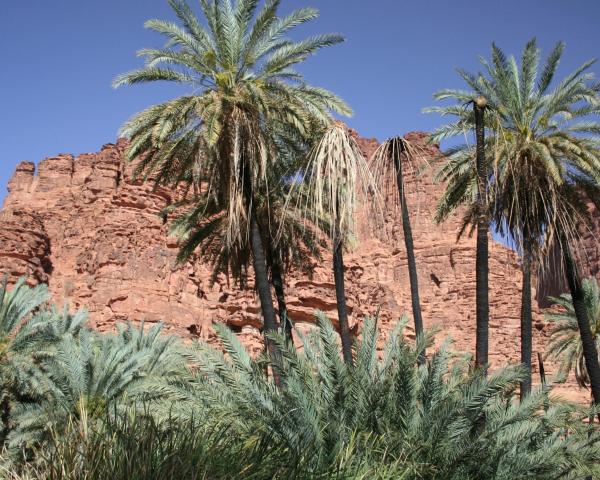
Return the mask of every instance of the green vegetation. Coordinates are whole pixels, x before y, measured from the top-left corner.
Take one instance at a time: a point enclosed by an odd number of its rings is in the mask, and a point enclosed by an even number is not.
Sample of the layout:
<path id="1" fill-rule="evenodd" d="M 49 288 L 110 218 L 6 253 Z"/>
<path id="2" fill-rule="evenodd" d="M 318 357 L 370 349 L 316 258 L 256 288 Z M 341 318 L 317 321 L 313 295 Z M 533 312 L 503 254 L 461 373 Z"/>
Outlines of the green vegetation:
<path id="1" fill-rule="evenodd" d="M 557 44 L 540 70 L 540 52 L 534 39 L 526 45 L 519 65 L 494 45 L 491 60 L 481 59 L 483 73 L 458 72 L 469 90 L 441 90 L 434 97 L 454 104 L 427 109 L 455 119 L 430 135 L 433 142 L 475 131 L 475 146 L 461 144 L 446 151 L 437 175 L 447 186 L 437 210 L 437 221 L 466 206 L 462 232 L 477 228 L 475 368 L 468 355 L 452 351 L 450 340 L 434 349 L 432 335 L 424 329 L 418 287 L 417 267 L 402 169 L 419 155 L 402 136 L 387 140 L 367 162 L 348 128 L 332 116 L 352 113 L 344 102 L 326 89 L 310 86 L 295 67 L 317 51 L 344 41 L 339 35 L 319 35 L 297 42 L 287 36 L 292 29 L 317 17 L 317 10 L 305 7 L 279 18 L 280 0 L 199 0 L 201 18 L 182 0 L 168 0 L 179 23 L 151 19 L 146 26 L 168 38 L 164 48 L 140 50 L 146 66 L 118 77 L 115 86 L 168 80 L 190 89 L 187 94 L 137 113 L 121 129 L 129 141 L 127 154 L 140 178 L 159 186 L 176 187 L 183 194 L 161 213 L 181 241 L 180 262 L 198 253 L 213 265 L 214 275 L 224 273 L 242 284 L 252 264 L 262 317 L 266 349 L 253 359 L 232 331 L 216 323 L 217 345 L 200 342 L 189 344 L 163 334 L 161 326 L 121 325 L 112 333 L 96 332 L 86 326 L 87 313 L 50 308 L 46 286 L 28 287 L 22 278 L 8 291 L 6 280 L 0 290 L 0 403 L 2 452 L 0 478 L 23 479 L 238 479 L 372 479 L 440 480 L 499 479 L 577 479 L 600 474 L 600 432 L 591 420 L 600 413 L 600 369 L 597 350 L 600 297 L 597 282 L 580 280 L 576 256 L 579 225 L 590 221 L 588 199 L 600 206 L 599 84 L 591 79 L 590 61 L 560 81 L 553 79 L 565 46 Z M 416 336 L 414 343 L 403 332 L 407 318 L 380 339 L 377 318 L 366 318 L 354 336 L 349 330 L 344 281 L 344 250 L 355 242 L 355 212 L 364 201 L 377 221 L 384 208 L 381 193 L 392 183 L 401 211 Z M 534 267 L 543 267 L 551 247 L 560 250 L 571 294 L 558 297 L 549 354 L 562 360 L 562 373 L 574 371 L 579 384 L 592 389 L 593 407 L 587 408 L 555 400 L 549 387 L 531 388 L 531 274 Z M 522 258 L 521 365 L 488 370 L 488 231 L 491 227 L 513 239 Z M 285 300 L 285 276 L 291 267 L 302 269 L 308 258 L 319 257 L 324 247 L 332 249 L 339 331 L 320 313 L 311 332 L 294 331 Z"/>
<path id="2" fill-rule="evenodd" d="M 30 344 L 38 348 L 14 353 L 14 362 L 29 363 L 31 369 L 19 373 L 19 382 L 27 389 L 14 388 L 7 415 L 9 432 L 3 464 L 10 478 L 119 479 L 206 478 L 273 478 L 536 479 L 577 478 L 600 470 L 600 433 L 590 430 L 583 421 L 591 411 L 552 400 L 548 390 L 537 391 L 520 403 L 513 396 L 524 373 L 520 367 L 506 367 L 486 376 L 469 368 L 467 356 L 453 353 L 448 342 L 430 354 L 426 364 L 417 362 L 431 339 L 427 333 L 414 345 L 403 336 L 404 319 L 387 338 L 379 356 L 377 319 L 365 319 L 361 338 L 353 344 L 354 365 L 345 364 L 340 355 L 337 333 L 327 318 L 318 314 L 318 329 L 300 337 L 303 347 L 299 352 L 280 333 L 269 334 L 280 355 L 273 363 L 266 354 L 254 360 L 227 326 L 215 326 L 222 349 L 200 342 L 188 345 L 160 333 L 160 325 L 147 330 L 123 325 L 116 334 L 93 332 L 83 324 L 84 312 L 65 322 L 65 316 L 45 307 L 29 315 L 43 290 L 21 286 L 3 304 L 2 312 L 21 311 L 15 320 L 44 327 L 31 330 Z M 277 371 L 281 384 L 264 373 L 267 366 Z M 58 333 L 52 340 L 44 334 L 50 330 Z"/>
<path id="3" fill-rule="evenodd" d="M 151 177 L 156 184 L 177 185 L 183 183 L 195 187 L 196 197 L 193 217 L 201 236 L 218 235 L 221 253 L 213 257 L 222 263 L 228 261 L 234 274 L 247 270 L 245 262 L 252 258 L 256 284 L 266 331 L 274 331 L 278 328 L 270 290 L 267 253 L 276 251 L 268 215 L 259 217 L 262 204 L 270 199 L 260 194 L 268 191 L 269 170 L 290 156 L 302 154 L 315 135 L 330 124 L 332 111 L 344 114 L 351 112 L 344 102 L 326 90 L 308 85 L 294 67 L 316 51 L 343 41 L 340 35 L 319 35 L 295 43 L 286 36 L 292 28 L 317 18 L 317 10 L 310 8 L 299 9 L 282 18 L 276 16 L 280 1 L 267 1 L 259 11 L 257 0 L 239 0 L 233 5 L 228 1 L 200 1 L 204 22 L 200 21 L 184 1 L 168 0 L 182 26 L 160 20 L 146 21 L 147 27 L 168 37 L 168 46 L 161 49 L 143 49 L 138 54 L 146 58 L 146 65 L 141 69 L 121 75 L 114 82 L 115 86 L 161 81 L 168 81 L 188 86 L 194 93 L 149 108 L 133 116 L 123 127 L 121 133 L 129 139 L 128 158 L 138 160 L 137 172 L 147 179 Z M 216 230 L 214 220 L 220 217 L 223 226 Z"/>
<path id="4" fill-rule="evenodd" d="M 588 388 L 590 384 L 590 379 L 588 375 L 583 352 L 576 315 L 570 294 L 564 294 L 559 297 L 551 299 L 555 306 L 559 307 L 559 311 L 552 311 L 546 314 L 546 318 L 554 323 L 547 349 L 548 355 L 560 361 L 560 373 L 565 379 L 572 371 L 580 387 Z M 600 290 L 596 279 L 584 279 L 582 285 L 584 296 L 584 302 L 593 338 L 597 349 L 600 347 Z"/>
<path id="5" fill-rule="evenodd" d="M 407 262 L 411 292 L 411 302 L 416 336 L 422 336 L 424 331 L 418 285 L 418 276 L 411 224 L 408 206 L 405 194 L 405 186 L 403 170 L 403 160 L 412 168 L 415 169 L 414 158 L 418 153 L 412 145 L 405 139 L 401 137 L 393 137 L 382 143 L 374 153 L 371 166 L 377 183 L 382 185 L 382 190 L 387 191 L 389 183 L 393 183 L 398 192 L 397 200 L 400 206 L 404 238 L 407 255 Z M 420 361 L 424 359 L 425 353 L 424 351 Z"/>

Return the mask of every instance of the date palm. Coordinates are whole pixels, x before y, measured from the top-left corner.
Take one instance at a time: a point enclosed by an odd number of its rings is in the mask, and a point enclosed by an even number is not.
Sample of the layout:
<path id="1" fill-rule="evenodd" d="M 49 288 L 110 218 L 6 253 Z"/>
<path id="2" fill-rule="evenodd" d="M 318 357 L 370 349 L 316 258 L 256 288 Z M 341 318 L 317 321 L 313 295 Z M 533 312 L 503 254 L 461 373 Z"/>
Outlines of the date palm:
<path id="1" fill-rule="evenodd" d="M 346 125 L 340 122 L 336 122 L 324 132 L 320 140 L 309 153 L 306 166 L 302 173 L 303 182 L 297 182 L 292 185 L 288 199 L 292 198 L 293 193 L 300 188 L 305 188 L 306 199 L 305 203 L 306 211 L 305 217 L 309 222 L 309 227 L 322 225 L 324 219 L 329 225 L 329 235 L 333 251 L 333 268 L 339 324 L 343 357 L 347 364 L 353 364 L 352 343 L 348 321 L 344 279 L 344 267 L 343 252 L 352 242 L 355 231 L 355 218 L 360 202 L 370 197 L 378 204 L 378 189 L 370 168 L 359 147 Z"/>
<path id="2" fill-rule="evenodd" d="M 418 277 L 409 212 L 405 192 L 403 169 L 403 159 L 410 166 L 417 153 L 414 146 L 402 137 L 393 137 L 382 143 L 375 152 L 372 159 L 372 167 L 375 179 L 385 189 L 391 180 L 398 192 L 397 200 L 401 209 L 402 224 L 407 255 L 407 261 L 411 292 L 411 300 L 415 332 L 418 337 L 423 335 L 423 324 L 418 284 Z M 423 355 L 419 361 L 425 360 Z"/>
<path id="3" fill-rule="evenodd" d="M 458 235 L 459 239 L 469 224 L 476 229 L 476 330 L 475 365 L 483 371 L 487 371 L 489 352 L 489 229 L 490 225 L 489 166 L 486 160 L 486 126 L 484 122 L 487 100 L 484 96 L 460 91 L 444 90 L 433 95 L 435 99 L 456 98 L 456 94 L 463 95 L 463 105 L 455 105 L 444 107 L 435 107 L 424 110 L 428 112 L 438 112 L 444 115 L 458 115 L 460 119 L 434 131 L 431 136 L 431 141 L 437 141 L 458 135 L 459 129 L 465 137 L 468 130 L 475 130 L 475 146 L 465 145 L 449 149 L 445 154 L 449 161 L 438 173 L 437 177 L 448 184 L 447 189 L 439 202 L 436 214 L 436 221 L 441 223 L 461 205 L 467 203 L 469 207 L 463 221 L 463 225 Z M 463 163 L 456 179 L 452 177 L 457 174 L 454 165 L 457 155 Z M 472 112 L 465 108 L 466 104 L 472 104 Z M 469 175 L 465 176 L 465 166 L 469 169 Z M 464 98 L 471 95 L 469 99 Z"/>
<path id="4" fill-rule="evenodd" d="M 188 86 L 189 93 L 170 101 L 155 105 L 133 116 L 122 128 L 121 133 L 130 139 L 128 158 L 138 161 L 136 173 L 159 184 L 179 184 L 196 172 L 210 195 L 211 208 L 225 219 L 224 243 L 230 251 L 242 251 L 246 242 L 250 245 L 257 289 L 266 331 L 275 330 L 277 326 L 270 289 L 263 237 L 257 211 L 257 193 L 267 181 L 269 168 L 278 161 L 281 150 L 312 137 L 331 121 L 331 110 L 348 115 L 351 111 L 340 99 L 326 90 L 308 85 L 293 67 L 321 49 L 342 42 L 340 35 L 318 35 L 299 42 L 286 37 L 290 29 L 317 18 L 318 12 L 311 8 L 299 9 L 284 17 L 277 16 L 280 0 L 269 0 L 259 9 L 259 0 L 239 0 L 233 4 L 228 0 L 200 0 L 203 23 L 184 1 L 168 0 L 181 25 L 159 19 L 146 22 L 147 27 L 167 37 L 168 43 L 164 48 L 140 50 L 139 55 L 147 59 L 143 68 L 119 76 L 114 82 L 114 86 L 160 81 L 166 81 Z"/>
<path id="5" fill-rule="evenodd" d="M 277 184 L 273 183 L 267 193 L 258 197 L 256 207 L 259 217 L 265 221 L 263 242 L 265 246 L 267 263 L 276 297 L 281 328 L 286 331 L 288 340 L 292 341 L 292 321 L 288 315 L 284 289 L 286 272 L 293 268 L 302 271 L 310 267 L 310 259 L 320 260 L 322 250 L 326 245 L 325 239 L 316 228 L 306 228 L 304 212 L 298 205 L 303 199 L 287 203 L 284 196 L 289 189 L 289 183 L 281 181 Z M 232 275 L 241 285 L 245 284 L 251 252 L 248 243 L 237 246 L 235 251 L 230 250 L 225 240 L 227 225 L 225 215 L 215 212 L 199 197 L 192 197 L 183 201 L 175 203 L 165 210 L 166 215 L 183 208 L 183 213 L 175 214 L 171 224 L 171 233 L 182 241 L 178 257 L 179 262 L 187 261 L 197 252 L 213 266 L 211 281 L 215 281 L 219 274 Z M 302 195 L 302 192 L 296 189 L 294 195 Z"/>
<path id="6" fill-rule="evenodd" d="M 282 334 L 271 335 L 282 353 L 280 365 L 287 387 L 283 390 L 276 389 L 271 379 L 263 375 L 264 359 L 252 359 L 235 334 L 220 324 L 216 329 L 222 348 L 217 349 L 206 342 L 197 342 L 186 357 L 191 368 L 183 373 L 184 381 L 169 378 L 155 389 L 173 401 L 157 404 L 154 410 L 158 416 L 183 420 L 201 416 L 212 431 L 225 431 L 248 446 L 265 445 L 277 449 L 277 455 L 272 458 L 261 452 L 247 466 L 246 475 L 262 465 L 274 470 L 269 474 L 254 475 L 258 478 L 393 478 L 445 480 L 530 478 L 535 479 L 583 478 L 586 473 L 598 471 L 598 431 L 584 423 L 588 409 L 560 403 L 549 397 L 547 390 L 535 392 L 521 403 L 512 399 L 524 372 L 520 365 L 497 369 L 488 376 L 469 368 L 465 356 L 451 352 L 450 341 L 433 350 L 426 363 L 419 366 L 417 360 L 434 337 L 427 332 L 415 344 L 407 342 L 404 332 L 407 318 L 389 332 L 383 346 L 376 319 L 366 317 L 360 337 L 356 340 L 354 365 L 350 367 L 340 358 L 336 330 L 322 312 L 317 319 L 318 328 L 306 334 L 299 333 L 303 346 L 299 350 L 287 344 Z M 372 455 L 377 459 L 363 476 L 339 474 L 338 455 L 341 451 L 349 452 L 348 458 Z M 379 476 L 389 459 L 399 459 L 398 470 L 387 476 Z M 379 448 L 361 442 L 369 439 L 383 440 Z M 330 473 L 331 461 L 336 463 L 337 474 Z M 356 440 L 362 447 L 358 452 L 352 449 Z"/>
<path id="7" fill-rule="evenodd" d="M 117 406 L 135 398 L 143 398 L 152 393 L 144 383 L 155 378 L 173 378 L 186 367 L 174 337 L 161 334 L 163 325 L 157 324 L 147 330 L 142 323 L 139 329 L 129 325 L 119 326 L 116 334 L 102 334 L 86 328 L 67 332 L 41 352 L 38 359 L 46 381 L 33 393 L 31 401 L 18 403 L 13 414 L 15 427 L 8 436 L 8 446 L 17 450 L 34 445 L 47 437 L 53 429 L 61 430 L 66 427 L 70 418 L 79 418 L 85 415 L 94 420 L 101 418 L 109 405 Z"/>
<path id="8" fill-rule="evenodd" d="M 507 58 L 502 50 L 493 44 L 491 61 L 480 59 L 484 72 L 476 75 L 459 70 L 459 74 L 469 87 L 470 91 L 450 90 L 440 92 L 436 95 L 438 99 L 452 98 L 462 103 L 476 96 L 484 96 L 488 101 L 486 128 L 488 132 L 488 181 L 490 214 L 499 232 L 510 235 L 515 240 L 522 257 L 523 283 L 521 309 L 521 360 L 530 373 L 521 386 L 523 396 L 531 389 L 531 356 L 532 350 L 531 277 L 532 263 L 536 261 L 542 265 L 546 257 L 544 253 L 553 241 L 561 245 L 568 279 L 574 295 L 579 298 L 582 292 L 571 250 L 578 237 L 577 224 L 589 221 L 586 198 L 599 202 L 600 154 L 597 136 L 600 132 L 600 123 L 593 117 L 599 113 L 598 84 L 593 81 L 589 69 L 593 62 L 587 62 L 558 82 L 554 77 L 565 45 L 558 42 L 540 69 L 540 51 L 534 38 L 525 46 L 519 67 L 514 57 Z M 440 204 L 439 212 L 441 217 L 473 198 L 475 187 L 471 148 L 466 145 L 460 145 L 448 151 L 448 160 L 440 174 L 449 184 Z M 453 105 L 432 110 L 457 116 L 457 121 L 437 131 L 433 138 L 440 139 L 457 134 L 473 122 L 472 114 L 459 106 Z M 588 341 L 589 331 L 585 309 L 577 307 L 586 356 L 590 361 L 592 370 L 598 373 L 595 399 L 600 403 L 600 377 L 594 343 Z"/>

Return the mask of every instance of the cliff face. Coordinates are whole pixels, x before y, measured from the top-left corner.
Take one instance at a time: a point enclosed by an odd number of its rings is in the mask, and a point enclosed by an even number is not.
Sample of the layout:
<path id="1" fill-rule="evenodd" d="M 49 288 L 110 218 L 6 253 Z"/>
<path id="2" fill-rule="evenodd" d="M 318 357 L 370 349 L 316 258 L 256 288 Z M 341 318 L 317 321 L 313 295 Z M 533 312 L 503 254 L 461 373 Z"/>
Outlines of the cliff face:
<path id="1" fill-rule="evenodd" d="M 103 146 L 99 153 L 74 156 L 64 154 L 40 161 L 36 173 L 33 163 L 20 163 L 8 186 L 9 193 L 0 216 L 0 271 L 8 273 L 12 280 L 27 274 L 31 283 L 44 282 L 48 284 L 56 302 L 89 309 L 92 325 L 99 329 L 111 329 L 117 321 L 163 321 L 169 331 L 182 335 L 211 338 L 211 322 L 225 322 L 235 329 L 250 348 L 260 350 L 260 314 L 251 279 L 246 289 L 240 289 L 221 276 L 213 286 L 209 280 L 210 269 L 197 257 L 182 265 L 176 265 L 177 242 L 167 235 L 167 227 L 157 213 L 174 198 L 174 192 L 134 182 L 130 167 L 123 160 L 124 142 Z M 411 213 L 424 317 L 426 327 L 439 326 L 443 335 L 451 335 L 460 349 L 472 351 L 474 346 L 475 302 L 475 239 L 466 237 L 456 242 L 460 216 L 451 217 L 442 227 L 433 223 L 433 212 L 442 187 L 433 183 L 430 173 L 416 174 L 422 165 L 405 166 L 408 200 Z M 409 284 L 399 211 L 392 210 L 385 218 L 386 228 L 375 235 L 364 211 L 359 216 L 359 242 L 357 248 L 346 255 L 348 300 L 352 326 L 358 331 L 361 317 L 381 309 L 381 322 L 384 332 L 404 313 L 411 314 Z M 492 241 L 490 251 L 490 359 L 493 364 L 519 360 L 520 269 L 515 253 Z M 323 262 L 315 262 L 311 277 L 292 272 L 286 278 L 286 290 L 290 317 L 302 328 L 314 322 L 314 309 L 324 310 L 334 321 L 337 316 L 330 256 L 325 252 Z M 425 145 L 425 134 L 413 133 L 407 136 L 423 153 L 422 164 L 438 153 L 436 147 Z M 536 310 L 534 352 L 543 350 L 548 329 Z M 376 140 L 358 139 L 367 155 L 377 147 Z M 397 193 L 390 190 L 388 199 L 391 206 Z"/>

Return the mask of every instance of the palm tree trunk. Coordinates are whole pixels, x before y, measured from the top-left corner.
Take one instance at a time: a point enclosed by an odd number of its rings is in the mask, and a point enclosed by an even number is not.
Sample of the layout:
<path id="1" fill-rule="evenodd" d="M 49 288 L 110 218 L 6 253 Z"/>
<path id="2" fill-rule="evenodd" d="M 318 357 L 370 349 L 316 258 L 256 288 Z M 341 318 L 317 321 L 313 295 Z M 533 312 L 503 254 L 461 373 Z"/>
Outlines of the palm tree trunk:
<path id="1" fill-rule="evenodd" d="M 537 351 L 537 355 L 539 368 L 540 379 L 542 386 L 546 386 L 546 379 L 545 370 L 542 353 Z"/>
<path id="2" fill-rule="evenodd" d="M 522 266 L 522 272 L 523 276 L 522 283 L 521 324 L 521 363 L 526 367 L 526 376 L 520 384 L 520 397 L 522 401 L 531 391 L 532 379 L 532 364 L 531 360 L 532 354 L 532 309 L 531 286 L 531 242 L 526 238 L 524 238 Z"/>
<path id="3" fill-rule="evenodd" d="M 486 369 L 488 362 L 488 338 L 489 320 L 488 259 L 489 255 L 488 238 L 489 223 L 487 216 L 486 194 L 487 174 L 485 165 L 484 128 L 484 107 L 478 106 L 478 102 L 474 101 L 476 144 L 476 165 L 478 184 L 477 206 L 478 210 L 476 250 L 476 367 Z"/>
<path id="4" fill-rule="evenodd" d="M 336 233 L 334 240 L 333 255 L 333 265 L 336 296 L 341 338 L 343 358 L 347 365 L 352 365 L 353 361 L 351 340 L 348 322 L 346 302 L 344 280 L 343 242 L 339 238 L 339 234 Z"/>
<path id="5" fill-rule="evenodd" d="M 274 309 L 269 281 L 267 262 L 265 251 L 258 221 L 256 217 L 255 206 L 253 195 L 251 178 L 249 167 L 245 166 L 242 171 L 244 186 L 244 195 L 249 214 L 250 228 L 250 241 L 253 258 L 253 264 L 255 276 L 255 287 L 259 297 L 264 327 L 264 333 L 276 332 L 278 328 Z M 265 346 L 267 350 L 271 355 L 272 360 L 276 359 L 278 355 L 277 349 L 269 339 L 265 337 Z M 274 382 L 278 385 L 280 384 L 280 378 L 278 373 L 273 369 Z"/>
<path id="6" fill-rule="evenodd" d="M 569 245 L 563 236 L 561 243 L 566 274 L 571 296 L 580 334 L 584 359 L 590 382 L 592 397 L 595 405 L 600 405 L 600 367 L 598 355 L 585 304 L 584 293 L 581 280 Z"/>
<path id="7" fill-rule="evenodd" d="M 272 283 L 275 290 L 276 297 L 278 304 L 280 326 L 282 325 L 285 333 L 286 339 L 290 345 L 293 345 L 292 324 L 288 314 L 285 296 L 283 276 L 281 263 L 276 253 L 273 253 L 273 249 L 269 247 L 269 256 L 268 261 L 270 266 L 271 272 Z"/>
<path id="8" fill-rule="evenodd" d="M 396 174 L 396 178 L 401 208 L 403 232 L 407 256 L 408 269 L 411 293 L 412 310 L 413 314 L 416 336 L 420 338 L 423 334 L 423 325 L 419 294 L 418 277 L 411 224 L 404 189 L 402 162 L 400 157 L 401 153 L 396 151 L 394 158 L 394 163 Z M 425 353 L 419 356 L 419 365 L 425 362 Z"/>
<path id="9" fill-rule="evenodd" d="M 0 414 L 1 418 L 2 426 L 0 434 L 0 443 L 4 444 L 10 430 L 10 424 L 9 426 L 10 418 L 10 405 L 9 396 L 7 390 L 8 390 L 4 384 L 5 390 L 1 395 L 0 406 Z"/>
<path id="10" fill-rule="evenodd" d="M 264 322 L 265 332 L 272 332 L 277 331 L 277 323 L 271 295 L 266 259 L 259 225 L 257 221 L 256 216 L 252 208 L 250 209 L 250 223 L 251 245 L 253 257 L 253 264 L 255 272 L 255 283 L 257 292 L 260 300 L 261 310 Z"/>

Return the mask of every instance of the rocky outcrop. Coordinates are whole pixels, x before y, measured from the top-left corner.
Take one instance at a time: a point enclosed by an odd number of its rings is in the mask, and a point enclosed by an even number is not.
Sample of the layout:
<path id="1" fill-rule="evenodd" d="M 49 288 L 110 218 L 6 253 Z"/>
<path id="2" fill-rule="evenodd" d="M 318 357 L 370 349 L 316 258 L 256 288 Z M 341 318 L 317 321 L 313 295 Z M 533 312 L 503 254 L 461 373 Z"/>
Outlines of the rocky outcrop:
<path id="1" fill-rule="evenodd" d="M 198 257 L 183 264 L 176 264 L 177 240 L 168 236 L 168 229 L 159 212 L 175 198 L 175 192 L 134 181 L 131 166 L 124 162 L 125 142 L 106 145 L 97 153 L 74 156 L 63 154 L 40 161 L 36 172 L 33 163 L 20 163 L 8 186 L 9 193 L 0 216 L 0 270 L 13 279 L 26 274 L 32 282 L 47 282 L 56 302 L 67 302 L 74 308 L 87 307 L 93 327 L 104 330 L 113 328 L 117 321 L 163 321 L 169 331 L 182 335 L 212 338 L 212 322 L 224 322 L 231 326 L 254 351 L 260 350 L 261 318 L 251 276 L 247 288 L 240 288 L 220 275 L 214 284 L 210 281 L 210 268 Z M 439 227 L 433 221 L 434 209 L 442 187 L 434 183 L 430 171 L 422 168 L 439 152 L 436 146 L 426 145 L 424 133 L 412 133 L 406 137 L 418 147 L 420 158 L 416 165 L 405 165 L 407 197 L 411 213 L 425 322 L 428 327 L 437 325 L 443 334 L 454 337 L 458 348 L 471 351 L 474 345 L 475 239 L 467 236 L 456 242 L 461 220 L 458 214 Z M 380 311 L 384 333 L 404 313 L 410 315 L 410 292 L 399 211 L 394 200 L 397 193 L 392 189 L 387 195 L 387 207 L 383 228 L 374 228 L 366 211 L 359 214 L 358 246 L 346 255 L 348 300 L 352 327 L 358 333 L 362 316 Z M 490 253 L 491 314 L 490 337 L 490 360 L 494 364 L 518 360 L 519 344 L 520 275 L 518 259 L 512 251 L 492 241 Z M 289 315 L 302 329 L 314 323 L 314 310 L 321 309 L 336 321 L 337 316 L 330 255 L 325 251 L 323 260 L 312 265 L 310 276 L 291 271 L 285 278 Z M 548 328 L 536 310 L 534 351 L 543 351 Z M 378 146 L 375 140 L 358 139 L 367 155 Z"/>

